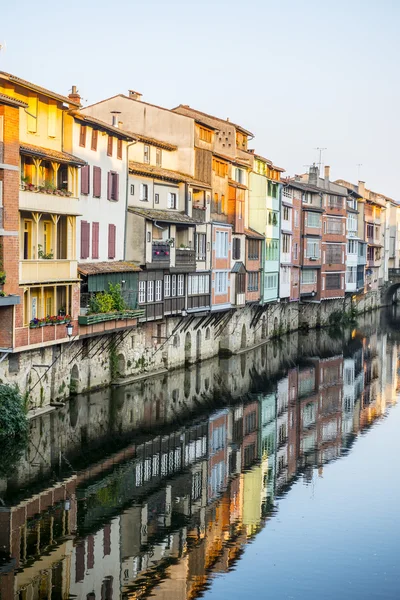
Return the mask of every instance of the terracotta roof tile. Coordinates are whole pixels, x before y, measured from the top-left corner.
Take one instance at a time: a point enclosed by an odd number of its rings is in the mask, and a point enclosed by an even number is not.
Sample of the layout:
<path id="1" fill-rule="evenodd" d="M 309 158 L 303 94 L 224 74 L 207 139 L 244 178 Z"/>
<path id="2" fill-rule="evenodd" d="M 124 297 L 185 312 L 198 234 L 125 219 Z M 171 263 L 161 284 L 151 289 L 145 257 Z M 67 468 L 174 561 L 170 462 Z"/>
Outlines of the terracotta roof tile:
<path id="1" fill-rule="evenodd" d="M 22 101 L 12 97 L 5 94 L 0 93 L 0 103 L 3 103 L 19 107 L 26 107 L 29 105 L 28 104 Z"/>
<path id="2" fill-rule="evenodd" d="M 216 121 L 230 125 L 234 127 L 239 131 L 251 137 L 254 137 L 254 134 L 249 131 L 245 129 L 241 126 L 229 120 L 216 117 L 200 111 L 193 108 L 188 105 L 181 105 L 171 110 L 180 114 L 191 117 L 195 120 L 199 118 L 197 115 L 201 116 L 205 123 L 209 123 L 212 127 L 212 121 Z"/>
<path id="3" fill-rule="evenodd" d="M 245 236 L 253 239 L 257 239 L 261 240 L 265 239 L 265 236 L 263 235 L 251 228 L 245 228 L 244 230 Z"/>
<path id="4" fill-rule="evenodd" d="M 123 261 L 111 261 L 107 262 L 85 263 L 78 263 L 78 270 L 81 274 L 86 275 L 93 275 L 105 273 L 126 272 L 137 272 L 141 271 L 140 267 L 134 263 Z"/>
<path id="5" fill-rule="evenodd" d="M 69 113 L 77 120 L 81 122 L 87 123 L 96 127 L 97 126 L 102 129 L 110 132 L 114 134 L 115 136 L 125 138 L 123 139 L 133 140 L 136 136 L 105 122 L 75 110 L 69 111 Z"/>
<path id="6" fill-rule="evenodd" d="M 183 213 L 172 211 L 167 210 L 145 209 L 137 208 L 133 207 L 129 207 L 128 211 L 153 221 L 158 221 L 160 222 L 193 225 L 197 225 L 197 221 L 187 215 Z"/>
<path id="7" fill-rule="evenodd" d="M 20 144 L 20 153 L 26 155 L 33 156 L 37 156 L 42 158 L 46 158 L 50 160 L 54 160 L 61 163 L 65 163 L 79 165 L 83 166 L 87 163 L 83 160 L 75 156 L 68 153 L 50 149 L 37 146 L 30 144 L 24 143 Z"/>
<path id="8" fill-rule="evenodd" d="M 16 84 L 31 90 L 42 94 L 58 100 L 63 103 L 73 105 L 78 107 L 80 105 L 66 96 L 58 94 L 35 84 L 11 74 L 1 71 L 0 72 L 0 79 L 5 79 Z"/>

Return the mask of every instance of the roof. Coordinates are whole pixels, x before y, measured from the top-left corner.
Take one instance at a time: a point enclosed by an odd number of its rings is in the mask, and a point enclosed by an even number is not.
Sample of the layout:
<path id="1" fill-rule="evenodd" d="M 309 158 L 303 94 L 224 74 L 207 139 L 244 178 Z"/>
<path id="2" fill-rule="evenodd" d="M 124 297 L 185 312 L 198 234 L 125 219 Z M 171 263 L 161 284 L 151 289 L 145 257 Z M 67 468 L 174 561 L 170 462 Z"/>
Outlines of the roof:
<path id="1" fill-rule="evenodd" d="M 28 81 L 11 74 L 1 71 L 0 72 L 0 79 L 4 79 L 33 91 L 43 94 L 64 103 L 78 107 L 79 107 L 79 103 L 72 100 L 66 96 L 58 94 Z"/>
<path id="2" fill-rule="evenodd" d="M 251 228 L 245 228 L 244 230 L 245 236 L 254 239 L 262 240 L 265 239 L 265 236 L 263 235 Z"/>
<path id="3" fill-rule="evenodd" d="M 208 119 L 231 125 L 236 129 L 247 136 L 254 137 L 253 133 L 245 129 L 239 125 L 227 119 L 222 119 L 195 109 L 188 105 L 180 104 L 179 106 L 172 109 L 173 112 L 177 112 L 179 114 L 183 114 L 186 116 L 192 116 L 192 118 L 196 120 L 201 119 L 205 125 L 215 128 L 214 127 L 208 120 Z"/>
<path id="4" fill-rule="evenodd" d="M 235 181 L 235 180 L 229 178 L 228 181 L 228 182 L 230 186 L 244 190 L 246 190 L 248 189 L 247 186 L 244 185 L 240 183 Z"/>
<path id="5" fill-rule="evenodd" d="M 98 119 L 82 113 L 76 110 L 68 111 L 74 118 L 80 122 L 87 123 L 95 128 L 99 128 L 105 130 L 114 134 L 115 136 L 125 138 L 123 139 L 132 140 L 136 138 L 132 134 L 125 131 L 105 122 Z"/>
<path id="6" fill-rule="evenodd" d="M 85 161 L 75 156 L 68 153 L 50 149 L 37 146 L 30 144 L 24 143 L 20 144 L 20 153 L 25 155 L 42 157 L 50 160 L 54 160 L 61 163 L 73 164 L 83 166 L 87 164 Z"/>
<path id="7" fill-rule="evenodd" d="M 233 273 L 242 273 L 246 272 L 245 266 L 244 266 L 243 262 L 238 261 L 237 263 L 236 261 L 231 271 Z"/>
<path id="8" fill-rule="evenodd" d="M 128 211 L 132 213 L 148 219 L 154 221 L 175 224 L 185 224 L 189 226 L 193 226 L 197 224 L 196 220 L 183 213 L 174 211 L 166 210 L 149 209 L 145 209 L 133 207 L 129 207 Z"/>
<path id="9" fill-rule="evenodd" d="M 129 161 L 129 172 L 151 177 L 157 179 L 165 180 L 179 183 L 182 182 L 195 186 L 209 189 L 211 185 L 195 180 L 192 176 L 175 171 L 168 170 L 161 167 L 140 163 L 133 161 Z"/>
<path id="10" fill-rule="evenodd" d="M 346 197 L 348 196 L 347 193 L 342 193 L 321 187 L 315 186 L 311 184 L 304 182 L 299 181 L 292 179 L 287 179 L 287 185 L 305 191 L 309 191 L 315 193 L 323 193 L 331 195 Z"/>
<path id="11" fill-rule="evenodd" d="M 127 272 L 137 272 L 141 271 L 140 267 L 132 262 L 120 261 L 111 261 L 107 262 L 85 263 L 78 263 L 78 270 L 81 274 L 86 275 L 94 275 L 106 273 Z"/>
<path id="12" fill-rule="evenodd" d="M 0 103 L 2 104 L 6 104 L 17 107 L 26 107 L 29 105 L 28 104 L 22 101 L 2 93 L 0 93 Z"/>
<path id="13" fill-rule="evenodd" d="M 267 163 L 269 165 L 273 166 L 273 162 L 269 159 L 258 154 L 255 154 L 254 152 L 254 157 L 257 159 Z"/>

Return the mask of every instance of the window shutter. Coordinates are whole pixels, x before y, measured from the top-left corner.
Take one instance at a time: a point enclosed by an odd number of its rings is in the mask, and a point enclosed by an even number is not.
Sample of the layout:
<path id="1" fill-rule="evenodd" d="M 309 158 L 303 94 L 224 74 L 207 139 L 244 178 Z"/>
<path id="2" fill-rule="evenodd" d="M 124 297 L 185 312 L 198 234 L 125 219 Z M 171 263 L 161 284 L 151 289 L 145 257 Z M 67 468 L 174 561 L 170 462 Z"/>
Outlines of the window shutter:
<path id="1" fill-rule="evenodd" d="M 93 222 L 92 225 L 92 258 L 94 259 L 98 259 L 99 257 L 99 223 L 97 222 Z"/>
<path id="2" fill-rule="evenodd" d="M 112 224 L 109 224 L 108 246 L 108 258 L 110 259 L 114 259 L 115 257 L 115 250 L 116 226 Z"/>
<path id="3" fill-rule="evenodd" d="M 114 200 L 117 201 L 119 200 L 119 175 L 120 174 L 116 173 L 114 175 L 114 187 L 115 185 L 114 194 Z"/>
<path id="4" fill-rule="evenodd" d="M 81 170 L 81 193 L 87 195 L 89 194 L 90 190 L 90 167 L 89 165 L 85 165 Z"/>
<path id="5" fill-rule="evenodd" d="M 101 168 L 94 165 L 93 170 L 93 196 L 99 198 L 101 197 Z"/>
<path id="6" fill-rule="evenodd" d="M 107 195 L 107 199 L 110 200 L 112 199 L 112 180 L 113 180 L 112 176 L 112 172 L 108 172 L 108 176 Z"/>
<path id="7" fill-rule="evenodd" d="M 90 225 L 87 221 L 82 221 L 81 224 L 81 259 L 85 259 L 89 257 L 90 235 Z"/>

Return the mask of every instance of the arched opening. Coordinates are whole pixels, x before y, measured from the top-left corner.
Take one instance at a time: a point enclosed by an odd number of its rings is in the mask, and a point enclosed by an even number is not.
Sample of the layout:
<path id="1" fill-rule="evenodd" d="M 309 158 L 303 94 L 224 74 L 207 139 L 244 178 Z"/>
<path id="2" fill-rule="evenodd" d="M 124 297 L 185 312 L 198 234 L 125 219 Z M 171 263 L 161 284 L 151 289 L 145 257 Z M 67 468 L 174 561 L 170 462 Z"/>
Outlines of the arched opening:
<path id="1" fill-rule="evenodd" d="M 205 335 L 205 339 L 208 340 L 210 340 L 210 329 L 211 328 L 207 327 Z"/>
<path id="2" fill-rule="evenodd" d="M 242 349 L 246 348 L 247 342 L 246 330 L 246 326 L 243 324 L 242 328 L 241 337 L 241 347 Z"/>
<path id="3" fill-rule="evenodd" d="M 261 335 L 262 339 L 265 339 L 267 335 L 266 320 L 265 315 L 262 320 L 262 324 Z"/>
<path id="4" fill-rule="evenodd" d="M 196 381 L 195 386 L 196 394 L 199 395 L 201 390 L 201 369 L 200 365 L 196 365 Z"/>
<path id="5" fill-rule="evenodd" d="M 124 354 L 120 353 L 117 358 L 117 367 L 118 375 L 123 376 L 127 375 L 126 374 L 126 366 Z"/>
<path id="6" fill-rule="evenodd" d="M 278 319 L 276 316 L 274 319 L 274 332 L 276 333 L 278 330 Z"/>
<path id="7" fill-rule="evenodd" d="M 241 374 L 242 378 L 244 378 L 246 371 L 246 353 L 244 353 L 240 355 L 241 370 Z"/>
<path id="8" fill-rule="evenodd" d="M 265 368 L 266 362 L 266 356 L 267 354 L 266 345 L 263 345 L 261 348 L 261 362 L 262 368 Z"/>
<path id="9" fill-rule="evenodd" d="M 69 408 L 69 415 L 70 425 L 72 429 L 75 429 L 79 416 L 79 402 L 78 398 L 72 398 L 69 402 L 68 404 Z"/>
<path id="10" fill-rule="evenodd" d="M 185 361 L 186 363 L 190 362 L 191 358 L 191 336 L 190 332 L 187 332 L 185 338 Z"/>
<path id="11" fill-rule="evenodd" d="M 70 380 L 70 395 L 72 396 L 77 394 L 79 389 L 79 369 L 77 365 L 75 364 L 72 369 L 71 371 Z"/>
<path id="12" fill-rule="evenodd" d="M 185 398 L 189 398 L 191 390 L 191 370 L 187 369 L 186 369 L 184 373 L 184 394 Z"/>
<path id="13" fill-rule="evenodd" d="M 196 360 L 199 361 L 201 360 L 201 333 L 200 329 L 197 330 L 196 341 Z"/>

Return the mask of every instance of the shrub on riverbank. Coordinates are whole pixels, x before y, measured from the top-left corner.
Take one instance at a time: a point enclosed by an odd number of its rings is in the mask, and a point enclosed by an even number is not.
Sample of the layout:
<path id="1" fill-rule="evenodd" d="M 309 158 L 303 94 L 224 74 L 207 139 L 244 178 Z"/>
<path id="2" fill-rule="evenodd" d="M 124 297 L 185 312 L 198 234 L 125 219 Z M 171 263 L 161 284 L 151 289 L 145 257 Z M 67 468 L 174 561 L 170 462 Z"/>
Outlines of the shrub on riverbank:
<path id="1" fill-rule="evenodd" d="M 16 463 L 19 459 L 26 446 L 28 434 L 28 421 L 25 408 L 24 400 L 16 387 L 3 384 L 0 387 L 0 444 L 1 448 L 0 461 L 0 477 L 10 475 Z"/>

